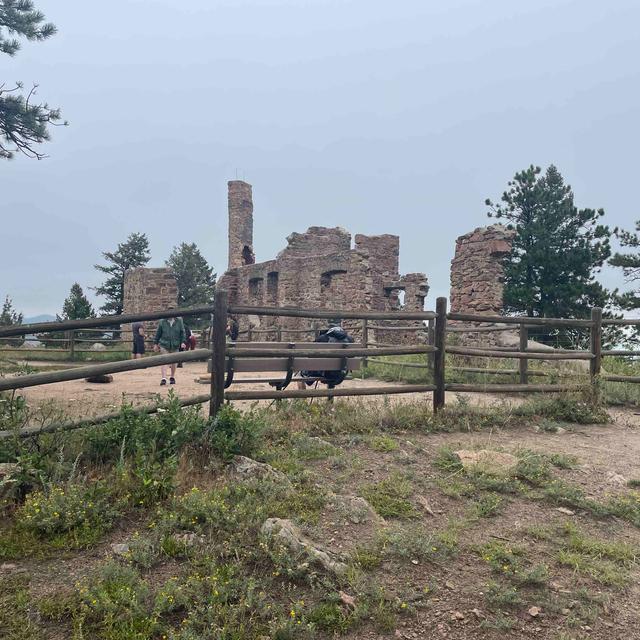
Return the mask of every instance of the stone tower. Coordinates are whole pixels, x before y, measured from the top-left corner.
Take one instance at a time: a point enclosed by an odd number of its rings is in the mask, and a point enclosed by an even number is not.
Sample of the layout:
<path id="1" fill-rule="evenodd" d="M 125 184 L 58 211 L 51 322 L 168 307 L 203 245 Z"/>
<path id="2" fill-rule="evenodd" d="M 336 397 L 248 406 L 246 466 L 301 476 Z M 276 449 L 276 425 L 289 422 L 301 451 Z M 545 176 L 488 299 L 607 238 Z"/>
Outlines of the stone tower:
<path id="1" fill-rule="evenodd" d="M 255 263 L 255 256 L 253 248 L 253 213 L 252 188 L 249 183 L 239 180 L 228 181 L 228 215 L 229 225 L 228 236 L 229 240 L 228 263 L 229 270 Z"/>
<path id="2" fill-rule="evenodd" d="M 456 242 L 455 256 L 451 264 L 451 286 L 450 301 L 451 311 L 489 315 L 501 315 L 503 308 L 503 281 L 504 275 L 503 260 L 511 250 L 511 243 L 516 232 L 498 224 L 477 229 L 458 238 Z"/>

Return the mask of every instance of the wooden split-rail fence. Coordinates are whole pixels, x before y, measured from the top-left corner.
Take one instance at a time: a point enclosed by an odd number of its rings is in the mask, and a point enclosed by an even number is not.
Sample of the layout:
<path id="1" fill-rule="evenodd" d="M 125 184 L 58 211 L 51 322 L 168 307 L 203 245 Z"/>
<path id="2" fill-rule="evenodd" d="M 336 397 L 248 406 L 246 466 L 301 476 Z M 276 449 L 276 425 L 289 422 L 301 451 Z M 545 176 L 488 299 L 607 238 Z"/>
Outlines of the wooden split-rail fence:
<path id="1" fill-rule="evenodd" d="M 432 395 L 434 412 L 444 407 L 446 392 L 515 393 L 525 392 L 552 393 L 582 390 L 586 385 L 566 384 L 530 384 L 529 378 L 544 373 L 528 370 L 529 360 L 584 360 L 589 362 L 589 384 L 595 386 L 600 378 L 608 381 L 640 383 L 640 377 L 601 375 L 601 363 L 604 356 L 640 354 L 628 351 L 602 350 L 602 329 L 605 324 L 640 325 L 640 320 L 603 320 L 601 308 L 593 308 L 590 319 L 570 319 L 493 316 L 447 312 L 447 298 L 438 298 L 435 311 L 374 311 L 310 309 L 229 305 L 226 291 L 218 291 L 213 306 L 193 307 L 155 312 L 113 315 L 87 319 L 0 327 L 0 339 L 42 333 L 78 331 L 167 318 L 211 315 L 211 324 L 208 347 L 185 352 L 156 355 L 138 359 L 80 366 L 72 369 L 0 378 L 0 392 L 135 370 L 182 362 L 210 360 L 209 393 L 178 400 L 182 406 L 209 404 L 209 415 L 214 418 L 224 401 L 246 400 L 358 396 L 412 393 Z M 394 360 L 379 360 L 380 356 L 399 356 L 409 354 L 427 354 L 427 363 L 397 363 L 403 366 L 430 368 L 433 380 L 431 384 L 395 384 L 294 389 L 280 388 L 246 391 L 227 388 L 232 364 L 248 358 L 294 361 L 295 357 L 313 358 L 360 359 L 363 367 L 374 361 L 394 367 Z M 227 343 L 227 321 L 229 316 L 251 315 L 331 320 L 338 317 L 346 321 L 359 321 L 362 341 L 345 349 L 338 343 L 334 349 L 316 349 L 312 342 L 256 347 L 246 342 Z M 473 357 L 518 359 L 518 384 L 445 383 L 446 354 Z M 528 345 L 528 327 L 577 327 L 590 331 L 590 348 L 586 350 L 562 350 L 544 351 Z M 519 347 L 490 347 L 446 346 L 447 333 L 478 333 L 519 329 Z M 105 422 L 118 414 L 109 414 L 78 421 L 23 428 L 18 432 L 0 432 L 0 438 L 16 436 L 23 437 L 59 430 L 70 430 Z M 382 345 L 368 341 L 370 329 L 409 331 L 424 330 L 427 340 L 412 344 Z M 460 367 L 456 369 L 479 373 L 515 373 L 516 370 L 484 369 L 477 367 Z M 138 413 L 154 413 L 164 405 L 160 404 L 134 409 Z M 409 322 L 407 326 L 390 326 L 370 324 L 382 321 Z M 446 326 L 448 321 L 473 322 L 474 326 Z M 416 321 L 424 324 L 416 328 Z"/>

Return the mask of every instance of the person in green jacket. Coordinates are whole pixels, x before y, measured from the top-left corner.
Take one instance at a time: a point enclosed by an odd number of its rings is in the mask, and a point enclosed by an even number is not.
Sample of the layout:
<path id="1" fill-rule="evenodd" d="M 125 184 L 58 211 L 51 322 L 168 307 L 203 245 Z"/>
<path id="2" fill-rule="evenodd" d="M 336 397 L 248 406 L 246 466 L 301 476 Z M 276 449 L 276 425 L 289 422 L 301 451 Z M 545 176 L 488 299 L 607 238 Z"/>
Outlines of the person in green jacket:
<path id="1" fill-rule="evenodd" d="M 164 354 L 177 352 L 181 349 L 185 349 L 186 334 L 182 318 L 176 318 L 160 319 L 154 340 L 154 350 Z M 175 377 L 176 363 L 170 364 L 170 374 L 169 383 L 173 386 L 176 382 Z M 166 373 L 166 365 L 162 365 L 161 370 L 162 379 L 160 383 L 161 387 L 167 384 Z"/>

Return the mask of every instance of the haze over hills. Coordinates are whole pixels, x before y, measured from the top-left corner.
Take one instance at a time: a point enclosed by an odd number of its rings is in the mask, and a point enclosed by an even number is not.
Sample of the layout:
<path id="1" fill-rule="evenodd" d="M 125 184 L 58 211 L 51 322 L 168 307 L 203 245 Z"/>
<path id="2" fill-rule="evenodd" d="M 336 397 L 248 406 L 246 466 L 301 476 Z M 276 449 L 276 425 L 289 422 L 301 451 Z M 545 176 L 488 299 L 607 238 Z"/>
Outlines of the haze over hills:
<path id="1" fill-rule="evenodd" d="M 49 314 L 41 314 L 39 315 L 31 316 L 23 318 L 23 323 L 28 324 L 44 322 L 51 322 L 56 320 L 56 316 Z"/>

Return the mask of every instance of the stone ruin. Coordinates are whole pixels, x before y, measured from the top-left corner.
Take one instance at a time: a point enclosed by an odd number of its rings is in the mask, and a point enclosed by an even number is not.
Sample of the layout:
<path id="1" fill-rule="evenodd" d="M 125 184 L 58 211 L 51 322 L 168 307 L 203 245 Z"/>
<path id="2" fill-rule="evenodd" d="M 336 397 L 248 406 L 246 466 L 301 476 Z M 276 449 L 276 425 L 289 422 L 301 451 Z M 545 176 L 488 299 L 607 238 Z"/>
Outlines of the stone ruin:
<path id="1" fill-rule="evenodd" d="M 354 238 L 345 229 L 313 226 L 302 233 L 292 233 L 287 239 L 287 246 L 272 260 L 256 263 L 253 239 L 253 205 L 251 184 L 240 180 L 228 182 L 228 216 L 229 220 L 228 271 L 219 279 L 218 287 L 228 291 L 231 304 L 347 310 L 353 309 L 422 311 L 429 286 L 424 273 L 399 274 L 399 237 L 388 234 L 372 236 L 356 234 Z M 499 316 L 503 310 L 503 260 L 509 254 L 515 232 L 499 224 L 479 228 L 458 238 L 451 266 L 450 311 Z M 177 303 L 177 285 L 169 269 L 140 267 L 127 272 L 125 278 L 124 313 L 148 312 L 175 307 Z M 254 340 L 310 340 L 313 336 L 312 331 L 304 335 L 300 330 L 318 330 L 327 326 L 327 321 L 299 318 L 241 315 L 237 319 L 245 340 L 247 331 L 252 330 Z M 463 343 L 481 342 L 485 344 L 513 343 L 515 332 L 473 334 L 471 328 L 487 324 L 451 322 L 451 326 L 470 327 L 470 332 L 457 334 Z M 369 333 L 370 340 L 382 343 L 411 342 L 416 340 L 416 331 L 394 332 L 379 329 Z M 343 323 L 356 338 L 360 337 L 360 321 L 347 321 Z M 158 321 L 145 323 L 147 335 L 153 335 Z M 369 323 L 377 326 L 398 325 L 397 321 L 378 321 Z M 125 331 L 130 338 L 131 332 L 128 326 Z M 422 323 L 406 323 L 414 327 Z"/>
<path id="2" fill-rule="evenodd" d="M 161 311 L 176 307 L 177 303 L 178 291 L 176 281 L 169 268 L 155 268 L 140 267 L 126 271 L 125 277 L 123 314 Z M 153 338 L 159 321 L 146 321 L 144 325 L 147 338 Z M 123 339 L 131 341 L 132 335 L 131 325 L 126 325 L 123 330 Z"/>
<path id="3" fill-rule="evenodd" d="M 510 254 L 515 231 L 497 223 L 487 227 L 481 227 L 457 238 L 455 254 L 451 264 L 450 312 L 486 315 L 501 315 L 503 310 L 504 271 L 503 261 Z M 471 332 L 458 334 L 461 342 L 489 344 L 513 343 L 515 334 L 517 342 L 517 332 L 483 333 L 482 338 Z M 491 326 L 486 323 L 458 322 L 453 321 L 449 325 L 457 327 Z"/>
<path id="4" fill-rule="evenodd" d="M 292 233 L 287 239 L 287 246 L 272 260 L 256 263 L 253 242 L 253 206 L 251 185 L 243 181 L 235 180 L 228 183 L 229 249 L 227 272 L 220 278 L 218 286 L 228 291 L 230 303 L 252 306 L 283 306 L 313 309 L 363 309 L 384 311 L 400 309 L 421 311 L 429 288 L 424 273 L 401 275 L 399 271 L 399 237 L 387 234 L 377 236 L 355 235 L 353 246 L 351 234 L 340 227 L 332 228 L 313 226 L 302 233 Z M 237 319 L 241 333 L 251 329 L 258 340 L 276 340 L 275 326 L 280 327 L 282 340 L 309 339 L 312 335 L 297 334 L 296 330 L 325 328 L 327 321 L 299 318 L 241 315 Z M 388 342 L 415 339 L 415 332 L 377 332 L 370 333 L 370 339 Z M 359 335 L 360 321 L 345 321 L 346 325 L 355 336 Z"/>

